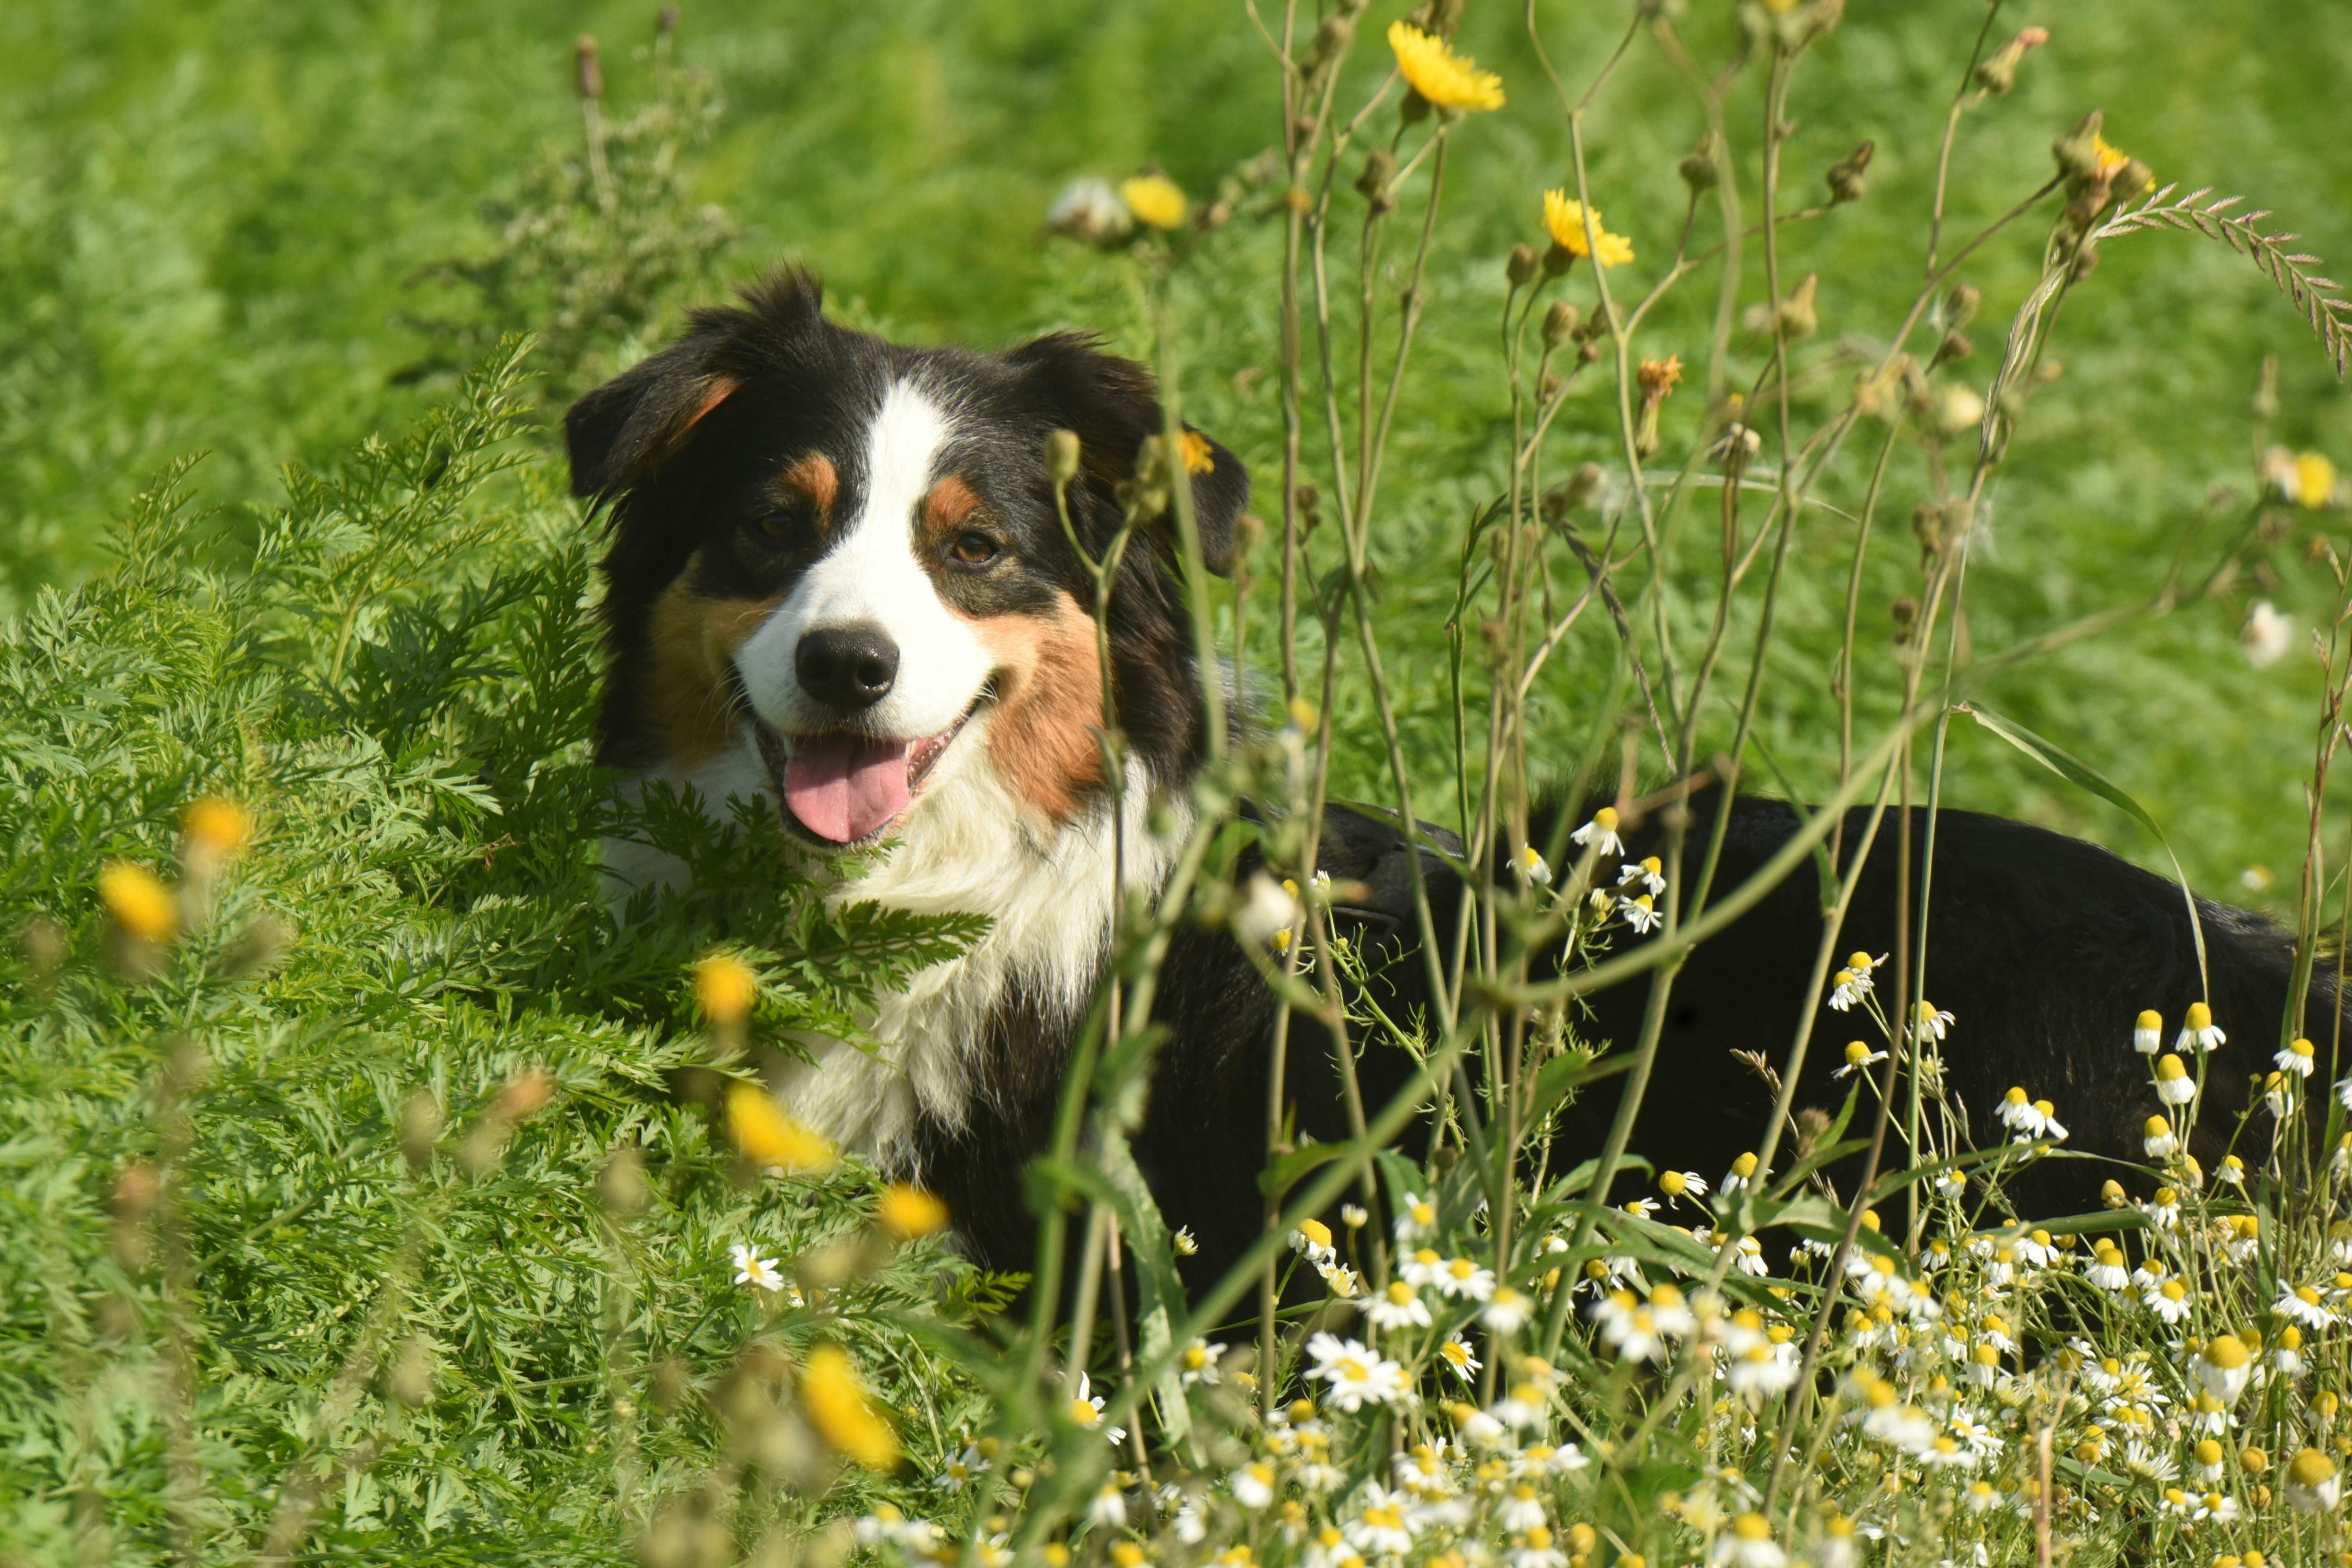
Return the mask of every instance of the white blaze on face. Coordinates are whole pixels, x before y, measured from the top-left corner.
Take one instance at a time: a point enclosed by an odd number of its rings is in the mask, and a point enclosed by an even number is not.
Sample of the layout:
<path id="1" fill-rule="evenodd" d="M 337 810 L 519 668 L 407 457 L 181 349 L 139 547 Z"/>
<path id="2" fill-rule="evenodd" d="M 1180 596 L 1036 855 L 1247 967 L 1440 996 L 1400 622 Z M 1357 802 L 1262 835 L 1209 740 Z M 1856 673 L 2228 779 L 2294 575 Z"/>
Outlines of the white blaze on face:
<path id="1" fill-rule="evenodd" d="M 879 628 L 898 648 L 898 676 L 887 696 L 859 716 L 859 730 L 879 739 L 919 742 L 949 729 L 971 708 L 993 669 L 993 661 L 968 622 L 949 610 L 914 550 L 920 509 L 952 425 L 945 409 L 908 381 L 892 384 L 867 430 L 862 500 L 854 516 L 840 520 L 840 535 L 833 550 L 806 571 L 783 603 L 735 655 L 747 693 L 759 717 L 788 739 L 837 727 L 840 720 L 802 689 L 795 672 L 795 655 L 803 636 L 814 631 L 864 625 Z"/>

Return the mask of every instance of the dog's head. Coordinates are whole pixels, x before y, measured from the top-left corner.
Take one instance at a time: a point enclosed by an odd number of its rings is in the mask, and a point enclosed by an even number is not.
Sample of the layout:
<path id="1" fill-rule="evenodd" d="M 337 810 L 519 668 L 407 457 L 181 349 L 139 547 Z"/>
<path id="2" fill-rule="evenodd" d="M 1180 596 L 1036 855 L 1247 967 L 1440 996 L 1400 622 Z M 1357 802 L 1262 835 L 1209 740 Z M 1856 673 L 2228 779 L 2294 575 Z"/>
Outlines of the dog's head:
<path id="1" fill-rule="evenodd" d="M 1075 532 L 1097 558 L 1121 525 L 1120 490 L 1163 418 L 1150 373 L 1076 335 L 1050 335 L 994 356 L 894 345 L 824 321 L 815 280 L 788 270 L 747 289 L 741 307 L 698 311 L 685 337 L 580 399 L 565 418 L 574 491 L 614 508 L 604 614 L 613 661 L 602 718 L 604 760 L 623 767 L 691 770 L 748 742 L 764 759 L 789 825 L 817 843 L 844 847 L 877 841 L 962 773 L 984 770 L 1025 808 L 1066 820 L 1100 790 L 1103 698 L 1088 574 L 1064 531 L 1047 465 L 1046 437 L 1059 428 L 1078 435 L 1083 463 L 1067 498 Z M 1163 520 L 1127 551 L 1108 620 L 1118 717 L 1134 750 L 1165 782 L 1176 778 L 1202 743 L 1192 647 L 1177 586 L 1171 531 Z M 1249 478 L 1222 445 L 1186 439 L 1202 554 L 1213 571 L 1227 570 Z"/>

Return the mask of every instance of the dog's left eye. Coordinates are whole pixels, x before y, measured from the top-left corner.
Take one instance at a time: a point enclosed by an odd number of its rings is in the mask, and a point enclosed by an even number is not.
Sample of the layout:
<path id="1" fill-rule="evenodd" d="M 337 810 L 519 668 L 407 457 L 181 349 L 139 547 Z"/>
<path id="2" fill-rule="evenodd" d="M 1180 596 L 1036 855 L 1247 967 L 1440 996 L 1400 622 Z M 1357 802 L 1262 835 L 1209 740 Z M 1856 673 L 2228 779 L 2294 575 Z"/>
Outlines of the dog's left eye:
<path id="1" fill-rule="evenodd" d="M 951 553 L 957 561 L 969 565 L 982 565 L 993 561 L 1001 552 L 997 542 L 988 535 L 976 531 L 966 531 L 957 537 L 950 547 Z"/>
<path id="2" fill-rule="evenodd" d="M 793 531 L 798 520 L 795 513 L 787 509 L 764 513 L 756 518 L 754 525 L 760 533 L 772 540 L 782 539 Z"/>

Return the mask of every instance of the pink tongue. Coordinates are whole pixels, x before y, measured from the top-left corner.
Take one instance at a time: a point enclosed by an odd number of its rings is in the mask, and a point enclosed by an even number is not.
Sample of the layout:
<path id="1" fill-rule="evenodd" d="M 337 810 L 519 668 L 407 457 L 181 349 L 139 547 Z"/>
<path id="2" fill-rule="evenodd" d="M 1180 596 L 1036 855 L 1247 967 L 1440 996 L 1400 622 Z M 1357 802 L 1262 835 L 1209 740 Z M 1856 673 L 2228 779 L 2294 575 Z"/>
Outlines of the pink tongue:
<path id="1" fill-rule="evenodd" d="M 785 767 L 782 783 L 787 802 L 795 817 L 814 833 L 836 842 L 850 843 L 877 833 L 906 808 L 909 798 L 905 742 L 882 742 L 843 733 L 802 737 Z"/>

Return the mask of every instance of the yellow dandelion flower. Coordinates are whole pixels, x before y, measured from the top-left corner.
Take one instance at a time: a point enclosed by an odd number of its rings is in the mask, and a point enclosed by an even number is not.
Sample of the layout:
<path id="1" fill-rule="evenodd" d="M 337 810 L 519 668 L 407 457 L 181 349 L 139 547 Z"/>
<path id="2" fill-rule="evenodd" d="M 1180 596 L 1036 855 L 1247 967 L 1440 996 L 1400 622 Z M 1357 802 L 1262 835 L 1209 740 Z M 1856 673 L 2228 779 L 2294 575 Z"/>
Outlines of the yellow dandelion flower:
<path id="1" fill-rule="evenodd" d="M 1506 100 L 1499 76 L 1475 69 L 1475 59 L 1454 54 L 1447 42 L 1400 20 L 1391 25 L 1387 37 L 1402 75 L 1419 95 L 1435 108 L 1465 111 L 1490 111 L 1503 107 Z"/>
<path id="2" fill-rule="evenodd" d="M 2294 460 L 2295 499 L 2305 509 L 2316 510 L 2328 505 L 2337 483 L 2337 472 L 2330 458 L 2316 451 L 2299 454 Z"/>
<path id="3" fill-rule="evenodd" d="M 784 1113 L 764 1089 L 739 1080 L 730 1086 L 727 1106 L 727 1129 L 737 1148 L 758 1166 L 780 1168 L 788 1174 L 818 1173 L 833 1167 L 836 1153 L 827 1140 Z"/>
<path id="4" fill-rule="evenodd" d="M 897 1438 L 866 1394 L 847 1354 L 829 1344 L 811 1352 L 800 1381 L 800 1403 L 820 1435 L 832 1448 L 869 1469 L 885 1472 L 896 1467 L 898 1452 Z"/>
<path id="5" fill-rule="evenodd" d="M 1597 208 L 1590 214 L 1597 247 L 1588 245 L 1584 224 L 1586 211 L 1580 201 L 1566 196 L 1564 190 L 1551 190 L 1544 194 L 1544 224 L 1554 243 L 1575 257 L 1593 257 L 1601 266 L 1612 268 L 1635 259 L 1631 239 L 1608 232 Z"/>
<path id="6" fill-rule="evenodd" d="M 235 803 L 220 796 L 207 796 L 191 804 L 183 816 L 183 830 L 192 845 L 223 858 L 240 851 L 250 839 L 253 823 L 249 813 Z"/>
<path id="7" fill-rule="evenodd" d="M 129 862 L 119 861 L 109 864 L 100 877 L 100 892 L 107 909 L 117 923 L 131 935 L 151 942 L 166 942 L 175 934 L 178 922 L 177 904 L 170 889 L 149 870 Z"/>
<path id="8" fill-rule="evenodd" d="M 1212 472 L 1214 467 L 1213 450 L 1208 439 L 1196 431 L 1188 428 L 1183 431 L 1180 442 L 1180 455 L 1186 474 L 1195 476 Z"/>
<path id="9" fill-rule="evenodd" d="M 877 1205 L 877 1216 L 884 1228 L 900 1240 L 910 1240 L 937 1233 L 946 1227 L 950 1217 L 946 1204 L 936 1194 L 908 1184 L 894 1184 L 886 1188 Z"/>
<path id="10" fill-rule="evenodd" d="M 721 953 L 703 960 L 694 966 L 698 999 L 706 1016 L 716 1025 L 738 1024 L 747 1016 L 757 995 L 757 980 L 752 971 L 739 957 Z"/>
<path id="11" fill-rule="evenodd" d="M 1154 172 L 1134 176 L 1122 183 L 1118 194 L 1137 220 L 1157 229 L 1171 230 L 1182 226 L 1190 206 L 1182 190 L 1165 174 Z"/>

